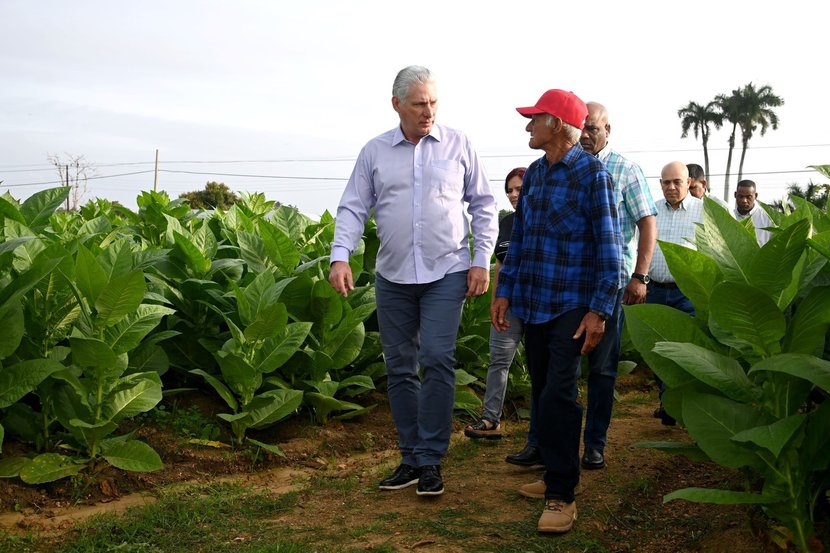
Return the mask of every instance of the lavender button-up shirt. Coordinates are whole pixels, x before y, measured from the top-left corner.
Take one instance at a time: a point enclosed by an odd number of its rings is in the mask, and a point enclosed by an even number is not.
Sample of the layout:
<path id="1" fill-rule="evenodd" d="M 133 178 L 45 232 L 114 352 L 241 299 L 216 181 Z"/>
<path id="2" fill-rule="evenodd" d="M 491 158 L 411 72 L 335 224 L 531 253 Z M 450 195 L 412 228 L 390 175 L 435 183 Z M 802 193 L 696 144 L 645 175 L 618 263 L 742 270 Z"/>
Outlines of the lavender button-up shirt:
<path id="1" fill-rule="evenodd" d="M 488 268 L 498 234 L 498 215 L 496 200 L 479 159 L 466 136 L 459 131 L 435 124 L 430 133 L 415 144 L 407 142 L 399 126 L 369 141 L 360 153 L 338 207 L 334 240 L 332 244 L 331 261 L 347 261 L 363 234 L 365 224 L 373 208 L 380 241 L 376 270 L 387 280 L 402 284 L 427 283 L 439 280 L 449 273 L 469 269 L 471 263 L 468 236 L 471 227 L 474 240 L 472 266 Z"/>

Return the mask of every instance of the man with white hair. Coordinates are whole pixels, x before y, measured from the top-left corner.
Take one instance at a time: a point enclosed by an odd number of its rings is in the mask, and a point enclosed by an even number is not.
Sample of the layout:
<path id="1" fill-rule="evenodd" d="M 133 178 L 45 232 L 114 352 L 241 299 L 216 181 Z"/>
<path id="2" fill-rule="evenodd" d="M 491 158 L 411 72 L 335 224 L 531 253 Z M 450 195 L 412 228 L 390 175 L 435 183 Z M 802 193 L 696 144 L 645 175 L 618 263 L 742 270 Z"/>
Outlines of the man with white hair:
<path id="1" fill-rule="evenodd" d="M 495 198 L 482 165 L 468 138 L 461 132 L 435 123 L 437 97 L 434 79 L 428 68 L 411 66 L 399 71 L 393 85 L 392 108 L 398 113 L 400 125 L 369 141 L 360 153 L 338 208 L 332 249 L 329 282 L 344 297 L 354 288 L 354 279 L 348 260 L 358 245 L 370 213 L 373 209 L 381 246 L 377 255 L 375 287 L 378 323 L 387 371 L 388 396 L 399 439 L 401 462 L 392 475 L 379 483 L 382 490 L 402 489 L 417 483 L 416 495 L 435 496 L 445 491 L 439 465 L 449 446 L 455 390 L 455 343 L 465 297 L 484 295 L 488 289 L 490 260 L 498 233 L 498 215 Z M 468 235 L 471 228 L 474 240 L 472 260 Z"/>
<path id="2" fill-rule="evenodd" d="M 529 146 L 546 154 L 528 167 L 516 211 L 510 245 L 500 274 L 495 299 L 491 305 L 491 320 L 497 331 L 509 328 L 506 313 L 508 308 L 525 323 L 526 357 L 532 381 L 532 400 L 536 405 L 535 419 L 540 451 L 545 466 L 544 483 L 545 506 L 537 525 L 539 532 L 563 533 L 570 530 L 577 515 L 574 495 L 580 472 L 579 454 L 582 407 L 577 398 L 577 370 L 581 357 L 594 349 L 603 337 L 606 322 L 612 315 L 618 302 L 622 248 L 613 179 L 601 161 L 583 150 L 579 143 L 587 112 L 584 102 L 571 92 L 553 88 L 544 93 L 534 107 L 518 108 L 520 114 L 531 119 L 525 128 L 530 134 Z"/>

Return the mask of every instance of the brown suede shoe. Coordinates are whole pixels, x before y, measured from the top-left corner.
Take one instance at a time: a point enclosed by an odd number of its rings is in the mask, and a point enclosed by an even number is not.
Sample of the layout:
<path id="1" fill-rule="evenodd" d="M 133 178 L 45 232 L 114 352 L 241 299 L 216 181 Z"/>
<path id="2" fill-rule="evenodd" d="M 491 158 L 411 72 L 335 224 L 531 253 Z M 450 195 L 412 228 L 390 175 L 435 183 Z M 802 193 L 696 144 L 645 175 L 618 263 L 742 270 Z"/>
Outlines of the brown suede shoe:
<path id="1" fill-rule="evenodd" d="M 537 499 L 544 499 L 546 489 L 546 485 L 543 480 L 537 480 L 537 481 L 524 485 L 519 488 L 519 494 L 525 497 Z"/>
<path id="2" fill-rule="evenodd" d="M 576 502 L 566 503 L 560 500 L 547 500 L 542 514 L 538 522 L 537 528 L 539 532 L 552 533 L 563 533 L 568 532 L 572 528 L 574 521 L 577 517 Z"/>
<path id="3" fill-rule="evenodd" d="M 525 497 L 536 499 L 544 499 L 546 488 L 544 481 L 540 479 L 534 482 L 524 485 L 519 488 L 519 494 Z M 574 490 L 575 495 L 579 495 L 582 491 L 583 485 L 581 479 Z"/>

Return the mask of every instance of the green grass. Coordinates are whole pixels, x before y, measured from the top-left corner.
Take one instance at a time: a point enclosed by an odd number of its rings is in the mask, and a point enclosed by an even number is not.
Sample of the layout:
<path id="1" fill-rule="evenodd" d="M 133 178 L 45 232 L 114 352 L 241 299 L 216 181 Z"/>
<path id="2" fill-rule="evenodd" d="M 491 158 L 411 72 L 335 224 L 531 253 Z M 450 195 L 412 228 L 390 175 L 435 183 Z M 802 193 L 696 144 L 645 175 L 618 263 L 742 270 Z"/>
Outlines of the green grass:
<path id="1" fill-rule="evenodd" d="M 158 503 L 131 510 L 120 516 L 108 515 L 95 518 L 75 528 L 71 534 L 62 538 L 62 544 L 50 550 L 62 553 L 90 553 L 103 551 L 158 552 L 168 553 L 207 551 L 215 552 L 232 551 L 286 553 L 297 553 L 310 551 L 305 544 L 291 542 L 289 530 L 275 527 L 266 521 L 296 506 L 297 496 L 292 493 L 276 496 L 253 492 L 243 487 L 227 484 L 217 484 L 204 487 L 174 487 L 162 492 Z"/>

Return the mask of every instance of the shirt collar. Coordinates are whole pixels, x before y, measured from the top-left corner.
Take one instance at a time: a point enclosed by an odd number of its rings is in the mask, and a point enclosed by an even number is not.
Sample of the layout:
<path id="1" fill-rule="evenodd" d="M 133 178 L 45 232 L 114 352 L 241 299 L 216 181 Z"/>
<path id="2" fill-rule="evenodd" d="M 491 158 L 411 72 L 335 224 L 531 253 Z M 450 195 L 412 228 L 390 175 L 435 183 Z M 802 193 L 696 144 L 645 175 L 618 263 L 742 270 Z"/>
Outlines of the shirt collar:
<path id="1" fill-rule="evenodd" d="M 664 198 L 664 203 L 668 209 L 676 211 L 681 210 L 685 211 L 688 210 L 689 205 L 691 202 L 690 198 L 694 196 L 687 192 L 687 194 L 684 198 L 680 203 L 680 207 L 676 210 L 672 207 L 670 203 Z"/>
<path id="2" fill-rule="evenodd" d="M 604 162 L 610 157 L 612 151 L 609 143 L 606 143 L 605 147 L 595 154 L 597 158 Z"/>
<path id="3" fill-rule="evenodd" d="M 438 124 L 433 124 L 430 133 L 421 139 L 422 140 L 428 137 L 430 137 L 436 141 L 441 143 L 442 137 L 442 131 Z M 407 141 L 403 133 L 399 124 L 394 130 L 392 138 L 392 144 L 396 145 Z"/>

